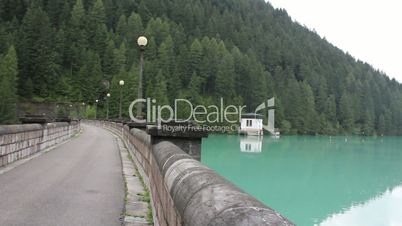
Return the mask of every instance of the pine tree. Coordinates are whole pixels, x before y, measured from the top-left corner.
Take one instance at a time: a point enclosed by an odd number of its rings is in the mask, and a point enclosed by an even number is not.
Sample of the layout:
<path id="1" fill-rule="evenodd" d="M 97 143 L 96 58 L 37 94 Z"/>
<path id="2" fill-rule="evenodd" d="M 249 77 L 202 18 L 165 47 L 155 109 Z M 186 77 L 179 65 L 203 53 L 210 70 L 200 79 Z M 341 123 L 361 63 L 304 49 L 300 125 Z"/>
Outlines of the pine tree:
<path id="1" fill-rule="evenodd" d="M 351 101 L 346 93 L 344 94 L 343 94 L 340 100 L 339 107 L 339 116 L 342 127 L 347 131 L 345 132 L 352 132 L 354 128 L 354 117 L 352 105 Z"/>
<path id="2" fill-rule="evenodd" d="M 138 76 L 139 70 L 137 66 L 133 64 L 128 72 L 127 74 L 126 72 L 126 77 L 124 78 L 125 84 L 123 88 L 123 117 L 128 118 L 129 116 L 129 112 L 128 110 L 130 105 L 133 101 L 137 99 L 138 89 L 138 80 L 139 74 Z M 136 112 L 136 109 L 134 109 L 134 112 Z"/>
<path id="3" fill-rule="evenodd" d="M 200 91 L 201 93 L 202 78 L 200 78 L 194 71 L 193 74 L 192 74 L 188 89 L 189 91 L 190 99 L 193 103 L 200 104 L 202 100 L 201 98 Z"/>
<path id="4" fill-rule="evenodd" d="M 46 14 L 39 6 L 32 2 L 23 20 L 21 40 L 18 48 L 19 52 L 18 53 L 21 71 L 19 86 L 20 94 L 23 96 L 30 98 L 25 91 L 26 85 L 25 81 L 29 78 L 32 80 L 34 94 L 44 97 L 51 95 L 54 91 L 54 88 L 58 78 L 56 72 L 58 66 L 55 61 L 56 57 L 56 54 L 54 50 L 54 38 L 52 35 L 54 31 L 50 26 L 49 20 Z"/>
<path id="5" fill-rule="evenodd" d="M 303 101 L 301 105 L 303 114 L 299 116 L 299 117 L 303 118 L 303 123 L 301 128 L 299 128 L 299 131 L 304 131 L 309 134 L 316 134 L 319 129 L 320 121 L 316 111 L 315 102 L 313 92 L 310 86 L 305 82 L 304 82 L 302 83 L 301 84 L 301 94 L 303 98 Z"/>
<path id="6" fill-rule="evenodd" d="M 127 84 L 127 77 L 128 79 L 127 73 L 124 68 L 125 67 L 121 67 L 119 73 L 116 74 L 113 78 L 111 82 L 110 90 L 111 96 L 109 100 L 109 117 L 112 118 L 118 118 L 119 116 L 120 104 L 120 95 L 121 93 L 122 101 L 122 115 L 124 115 L 124 110 L 125 112 L 128 108 L 124 107 L 126 100 L 125 102 L 126 97 L 122 94 L 125 94 L 127 89 L 129 85 L 133 85 L 131 84 Z M 119 84 L 120 80 L 126 81 L 124 87 Z"/>
<path id="7" fill-rule="evenodd" d="M 172 98 L 173 99 L 179 95 L 179 92 L 181 88 L 182 88 L 181 83 L 179 76 L 175 69 L 175 55 L 173 41 L 172 37 L 169 35 L 161 44 L 159 47 L 158 54 L 158 66 L 166 76 L 168 78 L 167 81 L 168 96 Z"/>
<path id="8" fill-rule="evenodd" d="M 149 96 L 151 97 L 155 99 L 156 99 L 158 105 L 165 105 L 169 103 L 169 100 L 167 94 L 167 86 L 166 79 L 162 71 L 163 70 L 159 70 L 154 82 L 153 83 L 154 85 L 152 94 Z"/>
<path id="9" fill-rule="evenodd" d="M 81 68 L 79 74 L 79 80 L 80 92 L 82 96 L 82 100 L 79 100 L 87 103 L 92 102 L 96 99 L 98 99 L 102 87 L 101 83 L 103 75 L 101 68 L 101 62 L 99 57 L 96 53 L 92 51 L 86 52 L 85 64 Z"/>
<path id="10" fill-rule="evenodd" d="M 93 5 L 89 15 L 91 16 L 89 17 L 91 22 L 97 25 L 103 25 L 106 21 L 105 9 L 102 0 L 95 0 L 95 1 L 94 5 Z"/>
<path id="11" fill-rule="evenodd" d="M 115 72 L 115 68 L 116 66 L 114 65 L 115 49 L 116 48 L 115 44 L 113 40 L 109 40 L 106 49 L 104 53 L 103 60 L 103 64 L 104 79 L 108 80 L 109 81 L 111 80 Z"/>
<path id="12" fill-rule="evenodd" d="M 386 127 L 385 118 L 383 114 L 382 113 L 379 117 L 378 121 L 377 130 L 379 135 L 384 135 L 385 131 L 386 131 Z"/>
<path id="13" fill-rule="evenodd" d="M 337 121 L 336 114 L 336 104 L 334 95 L 330 95 L 326 100 L 324 106 L 324 112 L 328 121 L 332 122 L 336 122 Z"/>
<path id="14" fill-rule="evenodd" d="M 142 18 L 141 19 L 140 15 L 133 12 L 129 17 L 127 23 L 127 41 L 128 39 L 130 43 L 133 42 L 133 45 L 136 45 L 136 41 L 138 37 L 144 34 L 144 30 Z"/>
<path id="15" fill-rule="evenodd" d="M 222 46 L 219 51 L 221 51 L 220 55 L 221 61 L 219 62 L 218 69 L 215 80 L 215 95 L 218 99 L 219 98 L 221 97 L 225 99 L 225 101 L 231 102 L 235 98 L 235 94 L 234 73 L 235 75 L 234 68 L 234 62 L 232 57 L 228 51 Z"/>
<path id="16" fill-rule="evenodd" d="M 166 39 L 169 34 L 170 31 L 169 30 L 170 27 L 168 23 L 160 18 L 155 18 L 157 19 L 152 18 L 151 19 L 147 24 L 145 31 L 145 32 L 149 37 L 153 37 L 155 40 L 156 45 L 159 46 L 162 42 L 162 41 Z"/>
<path id="17" fill-rule="evenodd" d="M 17 96 L 16 91 L 18 71 L 17 64 L 17 59 L 16 52 L 14 46 L 10 46 L 7 53 L 4 57 L 0 57 L 0 98 L 1 102 L 0 103 L 0 124 L 8 124 L 15 123 L 17 118 L 16 115 L 16 110 Z"/>
<path id="18" fill-rule="evenodd" d="M 69 22 L 68 31 L 68 37 L 67 41 L 70 47 L 67 54 L 68 56 L 68 60 L 70 63 L 70 67 L 71 75 L 79 71 L 81 66 L 83 62 L 84 57 L 83 53 L 87 47 L 88 43 L 87 41 L 86 20 L 86 12 L 82 0 L 77 0 L 73 7 L 71 14 L 71 18 Z"/>
<path id="19" fill-rule="evenodd" d="M 121 15 L 118 21 L 116 28 L 116 32 L 119 36 L 123 38 L 127 37 L 128 29 L 127 21 L 127 17 L 123 14 L 124 15 Z"/>
<path id="20" fill-rule="evenodd" d="M 189 65 L 193 72 L 200 74 L 201 61 L 203 50 L 201 44 L 198 39 L 195 39 L 192 43 L 190 47 L 190 55 L 188 61 L 189 59 Z"/>
<path id="21" fill-rule="evenodd" d="M 90 45 L 96 52 L 98 54 L 103 57 L 105 49 L 107 45 L 107 29 L 105 24 L 106 20 L 105 10 L 104 8 L 103 1 L 101 0 L 96 0 L 89 13 L 89 15 L 87 25 L 87 29 L 88 40 L 91 45 Z"/>
<path id="22" fill-rule="evenodd" d="M 165 74 L 170 75 L 173 73 L 174 67 L 174 51 L 173 40 L 171 36 L 169 35 L 161 44 L 159 47 L 158 52 L 158 59 L 159 67 Z"/>
<path id="23" fill-rule="evenodd" d="M 46 11 L 48 12 L 49 18 L 52 23 L 55 27 L 59 27 L 62 23 L 62 20 L 66 18 L 61 17 L 63 16 L 63 15 L 62 11 L 64 7 L 65 4 L 68 4 L 68 2 L 61 0 L 52 0 L 47 2 Z"/>
<path id="24" fill-rule="evenodd" d="M 112 72 L 115 74 L 119 73 L 121 70 L 121 68 L 125 69 L 126 65 L 126 45 L 124 41 L 117 50 L 116 48 L 113 52 L 114 57 L 113 58 L 113 64 L 112 68 L 113 68 Z"/>

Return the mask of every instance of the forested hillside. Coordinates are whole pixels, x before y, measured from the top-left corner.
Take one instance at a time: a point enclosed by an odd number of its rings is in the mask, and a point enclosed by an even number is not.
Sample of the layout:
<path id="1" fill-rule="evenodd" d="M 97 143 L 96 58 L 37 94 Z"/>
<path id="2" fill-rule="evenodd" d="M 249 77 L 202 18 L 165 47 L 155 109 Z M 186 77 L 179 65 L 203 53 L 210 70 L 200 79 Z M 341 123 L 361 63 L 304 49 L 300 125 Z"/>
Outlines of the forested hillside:
<path id="1" fill-rule="evenodd" d="M 402 134 L 402 88 L 400 84 L 368 65 L 351 57 L 321 38 L 315 33 L 292 21 L 284 10 L 277 10 L 262 0 L 0 0 L 0 118 L 4 123 L 15 120 L 10 112 L 16 100 L 47 102 L 82 102 L 93 104 L 96 99 L 100 99 L 99 110 L 101 114 L 105 94 L 110 91 L 112 95 L 110 100 L 111 116 L 116 117 L 118 113 L 119 79 L 126 80 L 124 91 L 124 110 L 136 98 L 138 82 L 139 49 L 136 42 L 138 36 L 145 35 L 150 39 L 145 51 L 144 86 L 146 96 L 157 98 L 159 103 L 169 103 L 179 96 L 200 104 L 218 103 L 220 96 L 229 104 L 246 104 L 250 110 L 270 97 L 276 96 L 276 123 L 283 133 L 333 134 L 337 133 L 376 134 Z"/>

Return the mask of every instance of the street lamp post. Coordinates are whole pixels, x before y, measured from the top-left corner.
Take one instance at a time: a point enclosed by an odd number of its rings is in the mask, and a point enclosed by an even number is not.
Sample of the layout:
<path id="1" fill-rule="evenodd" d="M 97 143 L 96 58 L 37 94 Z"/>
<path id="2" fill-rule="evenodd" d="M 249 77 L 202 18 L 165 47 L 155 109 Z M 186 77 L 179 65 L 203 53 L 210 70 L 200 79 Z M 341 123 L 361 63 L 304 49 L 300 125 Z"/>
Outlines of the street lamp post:
<path id="1" fill-rule="evenodd" d="M 111 96 L 110 93 L 107 93 L 106 98 L 107 112 L 106 118 L 108 121 L 109 117 L 109 97 Z"/>
<path id="2" fill-rule="evenodd" d="M 122 117 L 122 89 L 124 85 L 124 81 L 122 80 L 119 81 L 120 89 L 120 98 L 119 113 L 119 118 L 121 121 Z"/>
<path id="3" fill-rule="evenodd" d="M 73 105 L 71 103 L 69 106 L 69 117 L 72 117 L 72 109 Z"/>
<path id="4" fill-rule="evenodd" d="M 82 107 L 81 110 L 82 108 L 81 115 L 81 119 L 84 118 L 85 110 L 85 102 L 82 103 Z"/>
<path id="5" fill-rule="evenodd" d="M 99 101 L 97 98 L 95 101 L 95 121 L 97 118 L 97 105 Z"/>
<path id="6" fill-rule="evenodd" d="M 143 89 L 142 85 L 143 75 L 143 58 L 145 47 L 147 44 L 147 39 L 145 36 L 141 36 L 137 39 L 137 43 L 140 49 L 140 58 L 139 77 L 138 94 L 137 98 L 140 99 L 144 98 L 143 97 Z M 137 118 L 140 118 L 142 114 L 142 103 L 139 103 L 139 105 L 137 109 Z"/>

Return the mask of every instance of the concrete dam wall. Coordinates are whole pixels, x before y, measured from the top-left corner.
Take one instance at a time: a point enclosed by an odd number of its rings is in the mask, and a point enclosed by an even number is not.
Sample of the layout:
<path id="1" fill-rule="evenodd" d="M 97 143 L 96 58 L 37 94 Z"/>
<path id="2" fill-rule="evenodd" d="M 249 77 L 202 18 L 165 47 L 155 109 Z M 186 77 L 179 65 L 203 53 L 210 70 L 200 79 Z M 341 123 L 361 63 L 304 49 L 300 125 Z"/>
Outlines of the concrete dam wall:
<path id="1" fill-rule="evenodd" d="M 31 124 L 9 125 L 0 125 L 0 167 L 5 166 L 20 159 L 28 157 L 47 148 L 48 148 L 67 140 L 79 132 L 80 128 L 80 123 L 74 121 L 70 123 L 64 122 L 60 122 L 41 124 Z"/>

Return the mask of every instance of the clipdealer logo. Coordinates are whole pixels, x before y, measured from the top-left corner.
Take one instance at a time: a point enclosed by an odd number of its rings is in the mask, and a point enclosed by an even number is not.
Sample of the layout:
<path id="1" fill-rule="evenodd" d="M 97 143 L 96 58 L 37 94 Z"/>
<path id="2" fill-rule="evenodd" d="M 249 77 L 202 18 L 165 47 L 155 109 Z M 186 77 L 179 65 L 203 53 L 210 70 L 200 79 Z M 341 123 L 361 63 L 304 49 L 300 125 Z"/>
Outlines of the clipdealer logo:
<path id="1" fill-rule="evenodd" d="M 246 110 L 247 105 L 225 105 L 223 98 L 220 98 L 219 105 L 195 105 L 186 99 L 175 99 L 173 107 L 169 105 L 158 105 L 156 99 L 151 98 L 141 99 L 137 99 L 132 102 L 129 107 L 129 113 L 131 120 L 137 123 L 156 123 L 159 128 L 161 128 L 163 124 L 164 130 L 173 131 L 179 129 L 182 131 L 201 129 L 214 132 L 223 132 L 238 130 L 238 124 L 241 120 L 242 112 Z M 274 98 L 272 98 L 262 103 L 255 109 L 255 113 L 262 112 L 263 110 L 268 109 L 268 120 L 266 125 L 262 125 L 264 129 L 270 132 L 274 132 L 275 109 L 269 109 L 274 107 Z M 146 117 L 145 119 L 134 117 L 134 107 L 139 104 L 146 104 Z M 192 121 L 203 126 L 198 126 L 190 125 L 186 127 L 185 126 L 174 129 L 163 123 L 174 122 L 181 123 L 189 122 Z M 188 114 L 179 118 L 178 115 L 180 108 L 184 108 L 189 109 Z M 221 126 L 216 124 L 225 124 L 230 126 Z"/>

